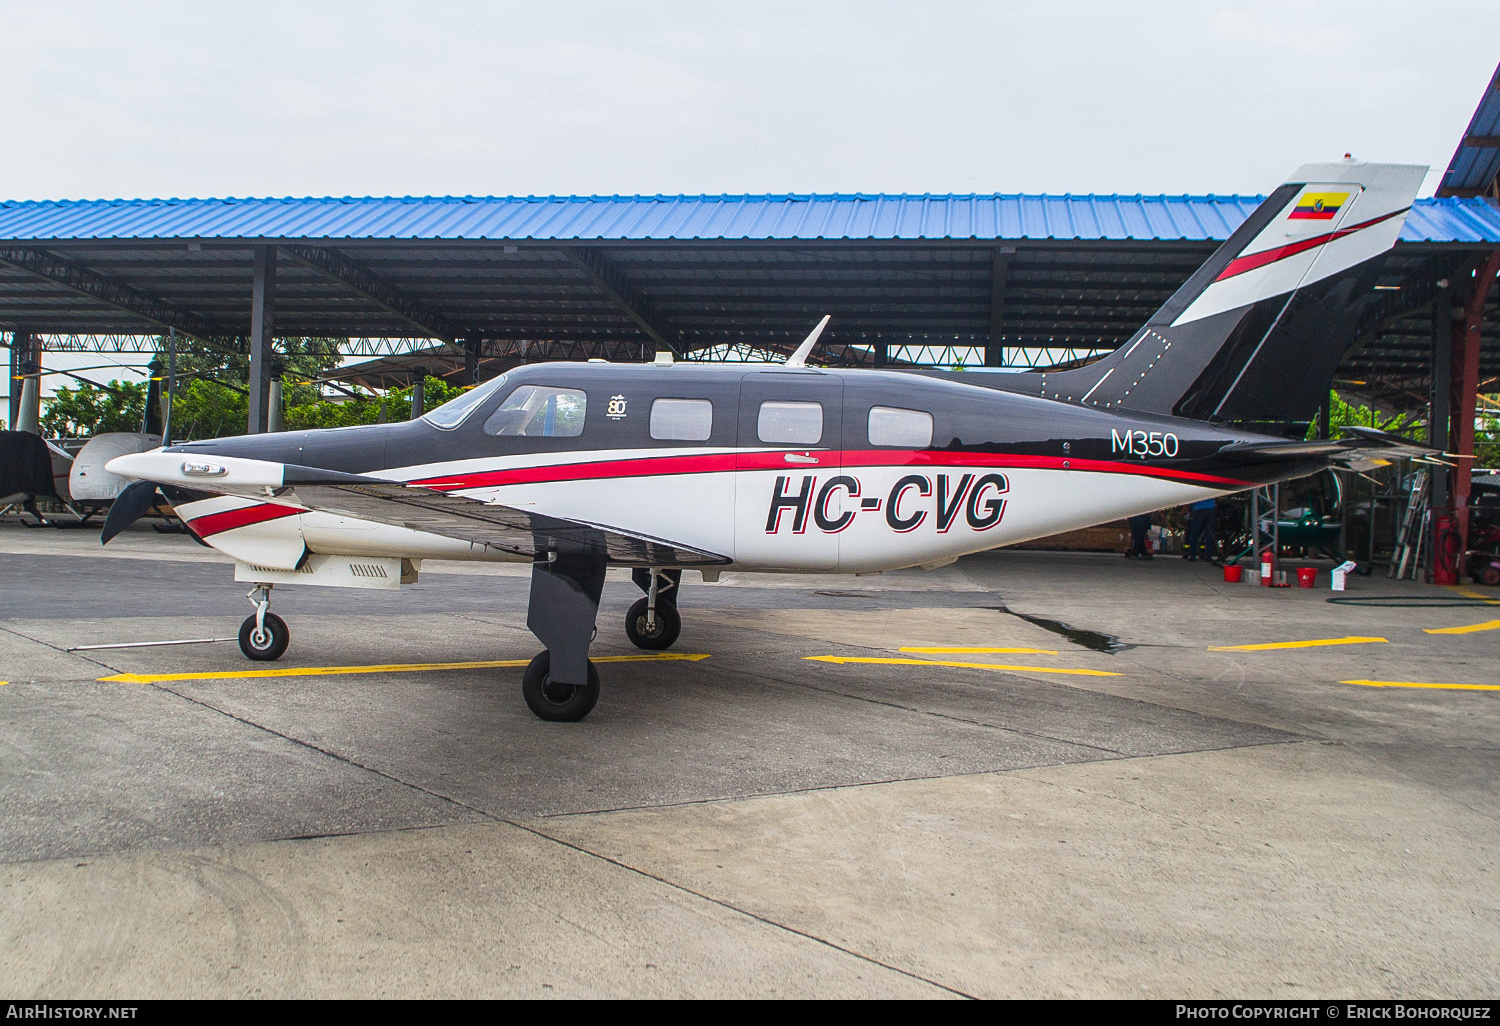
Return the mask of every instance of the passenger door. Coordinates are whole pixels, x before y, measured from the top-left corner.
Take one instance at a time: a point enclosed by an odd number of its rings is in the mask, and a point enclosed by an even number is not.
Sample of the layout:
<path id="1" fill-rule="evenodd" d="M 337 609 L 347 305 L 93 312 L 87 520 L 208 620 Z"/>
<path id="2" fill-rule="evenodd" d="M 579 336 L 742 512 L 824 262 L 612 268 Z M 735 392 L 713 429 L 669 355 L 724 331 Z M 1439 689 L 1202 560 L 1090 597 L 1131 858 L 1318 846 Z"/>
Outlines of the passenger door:
<path id="1" fill-rule="evenodd" d="M 806 371 L 764 371 L 744 375 L 740 391 L 735 528 L 735 560 L 749 568 L 818 570 L 836 568 L 838 561 L 838 520 L 847 491 L 829 483 L 841 473 L 843 383 L 839 376 Z"/>

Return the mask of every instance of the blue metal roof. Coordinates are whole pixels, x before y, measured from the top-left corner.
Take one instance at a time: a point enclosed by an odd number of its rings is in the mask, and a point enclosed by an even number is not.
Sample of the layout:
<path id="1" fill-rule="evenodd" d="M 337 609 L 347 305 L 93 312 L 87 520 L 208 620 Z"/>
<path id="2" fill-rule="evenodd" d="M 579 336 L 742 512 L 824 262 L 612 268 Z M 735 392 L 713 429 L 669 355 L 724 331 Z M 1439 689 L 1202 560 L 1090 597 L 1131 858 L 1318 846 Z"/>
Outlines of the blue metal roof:
<path id="1" fill-rule="evenodd" d="M 0 240 L 192 239 L 493 240 L 586 241 L 623 240 L 1089 240 L 1223 240 L 1260 204 L 1263 196 L 1169 196 L 974 194 L 967 195 L 789 194 L 779 195 L 527 197 L 459 197 L 45 201 L 0 201 Z M 1500 243 L 1500 210 L 1480 199 L 1418 200 L 1401 235 L 1406 242 Z"/>
<path id="2" fill-rule="evenodd" d="M 1471 195 L 1488 191 L 1500 173 L 1500 68 L 1497 69 L 1486 89 L 1444 175 L 1439 192 L 1443 195 Z"/>

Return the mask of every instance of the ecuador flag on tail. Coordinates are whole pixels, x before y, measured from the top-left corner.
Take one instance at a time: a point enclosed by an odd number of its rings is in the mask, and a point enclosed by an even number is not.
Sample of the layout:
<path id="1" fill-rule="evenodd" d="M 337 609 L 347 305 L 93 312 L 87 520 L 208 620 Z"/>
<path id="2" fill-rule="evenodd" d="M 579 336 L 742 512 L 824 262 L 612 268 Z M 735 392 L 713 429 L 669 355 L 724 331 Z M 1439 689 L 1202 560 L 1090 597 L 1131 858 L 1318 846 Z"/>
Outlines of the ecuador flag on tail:
<path id="1" fill-rule="evenodd" d="M 1300 197 L 1288 219 L 1319 220 L 1332 220 L 1349 197 L 1349 192 L 1307 192 Z"/>

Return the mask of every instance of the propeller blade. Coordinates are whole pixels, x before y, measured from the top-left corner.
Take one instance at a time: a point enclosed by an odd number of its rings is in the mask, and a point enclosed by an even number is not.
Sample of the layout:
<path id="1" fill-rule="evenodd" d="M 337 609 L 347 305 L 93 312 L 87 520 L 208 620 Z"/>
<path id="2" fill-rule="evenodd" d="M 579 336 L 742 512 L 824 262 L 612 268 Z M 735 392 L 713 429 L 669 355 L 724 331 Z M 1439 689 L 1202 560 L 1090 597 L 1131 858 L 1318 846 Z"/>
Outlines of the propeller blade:
<path id="1" fill-rule="evenodd" d="M 112 503 L 101 532 L 101 544 L 106 544 L 113 538 L 140 518 L 155 503 L 157 488 L 155 483 L 148 481 L 137 481 L 127 486 Z"/>

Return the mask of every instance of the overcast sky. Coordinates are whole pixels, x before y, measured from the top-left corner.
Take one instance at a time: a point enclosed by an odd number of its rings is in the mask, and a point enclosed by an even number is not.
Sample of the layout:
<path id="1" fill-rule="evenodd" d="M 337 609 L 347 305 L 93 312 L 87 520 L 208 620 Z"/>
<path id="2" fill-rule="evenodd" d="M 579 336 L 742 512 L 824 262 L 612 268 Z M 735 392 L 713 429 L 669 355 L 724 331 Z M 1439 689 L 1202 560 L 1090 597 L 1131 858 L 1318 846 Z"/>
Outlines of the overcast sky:
<path id="1" fill-rule="evenodd" d="M 0 0 L 0 199 L 260 195 L 661 193 L 803 191 L 1266 192 L 1303 161 L 1355 156 L 1445 166 L 1500 55 L 1500 3 L 1157 3 L 736 3 L 317 3 L 46 3 Z"/>

